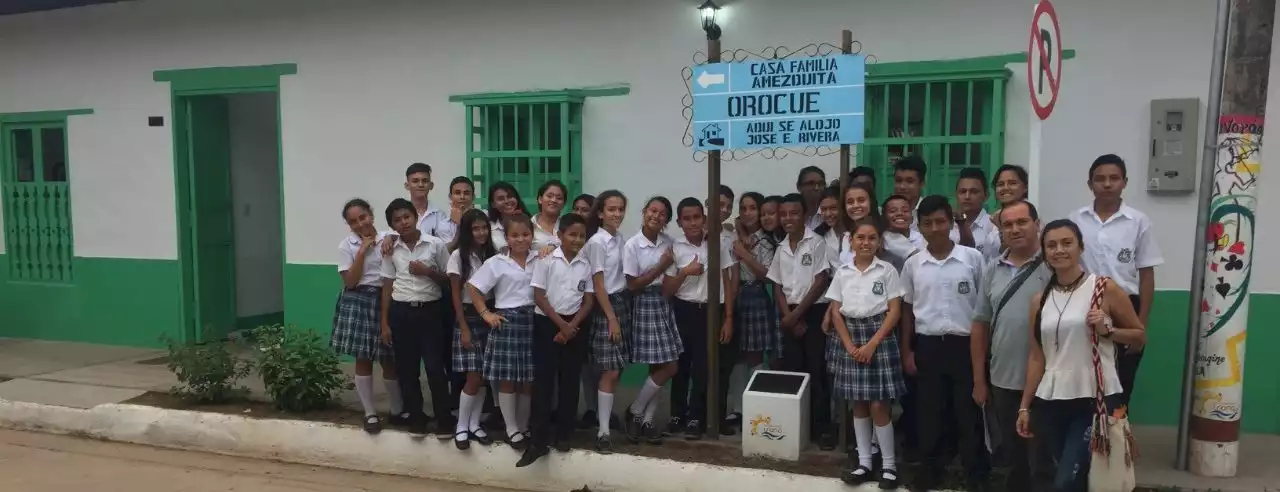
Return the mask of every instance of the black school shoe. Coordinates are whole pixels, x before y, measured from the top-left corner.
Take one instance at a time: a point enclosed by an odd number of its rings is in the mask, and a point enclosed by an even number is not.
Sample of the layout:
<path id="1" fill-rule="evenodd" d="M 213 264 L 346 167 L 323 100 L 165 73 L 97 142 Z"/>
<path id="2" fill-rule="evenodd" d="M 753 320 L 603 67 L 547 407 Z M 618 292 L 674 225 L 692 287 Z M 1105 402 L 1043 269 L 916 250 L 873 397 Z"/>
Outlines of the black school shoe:
<path id="1" fill-rule="evenodd" d="M 889 469 L 881 470 L 881 476 L 879 482 L 879 489 L 884 490 L 896 490 L 899 486 L 899 478 L 896 470 Z"/>
<path id="2" fill-rule="evenodd" d="M 363 430 L 370 435 L 375 435 L 381 432 L 382 428 L 381 419 L 376 415 L 368 415 L 364 417 Z"/>
<path id="3" fill-rule="evenodd" d="M 410 414 L 406 412 L 401 412 L 403 413 L 388 416 L 387 421 L 391 426 L 403 428 L 410 426 Z"/>
<path id="4" fill-rule="evenodd" d="M 642 422 L 642 434 L 648 444 L 655 445 L 662 445 L 662 433 L 654 426 L 652 422 Z"/>
<path id="5" fill-rule="evenodd" d="M 466 431 L 457 432 L 454 437 L 454 441 L 455 447 L 459 450 L 466 450 L 470 448 L 470 433 Z"/>
<path id="6" fill-rule="evenodd" d="M 873 475 L 873 471 L 866 467 L 858 466 L 855 468 L 843 471 L 841 475 L 841 479 L 844 483 L 855 486 L 863 484 L 871 480 Z"/>
<path id="7" fill-rule="evenodd" d="M 701 440 L 704 433 L 699 420 L 695 419 L 691 419 L 687 423 L 684 429 L 684 436 L 686 440 Z"/>
<path id="8" fill-rule="evenodd" d="M 516 463 L 516 467 L 521 468 L 531 465 L 539 459 L 549 453 L 549 449 L 545 446 L 529 446 L 523 453 L 521 459 Z"/>
<path id="9" fill-rule="evenodd" d="M 685 432 L 686 429 L 684 420 L 678 416 L 672 416 L 669 420 L 668 424 L 662 434 L 664 436 L 673 436 Z"/>

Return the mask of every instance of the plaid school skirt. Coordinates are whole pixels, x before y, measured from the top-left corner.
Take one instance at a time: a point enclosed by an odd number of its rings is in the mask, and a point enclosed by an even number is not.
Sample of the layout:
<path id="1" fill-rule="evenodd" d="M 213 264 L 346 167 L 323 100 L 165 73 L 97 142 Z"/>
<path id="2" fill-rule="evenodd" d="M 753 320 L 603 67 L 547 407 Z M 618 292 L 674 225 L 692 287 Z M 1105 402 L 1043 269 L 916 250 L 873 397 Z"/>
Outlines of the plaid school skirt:
<path id="1" fill-rule="evenodd" d="M 499 309 L 494 312 L 505 319 L 499 327 L 490 331 L 483 356 L 483 377 L 489 381 L 531 382 L 534 378 L 532 347 L 534 305 L 529 305 L 511 309 Z"/>
<path id="2" fill-rule="evenodd" d="M 648 286 L 635 297 L 632 315 L 632 330 L 630 344 L 631 362 L 643 364 L 659 364 L 676 361 L 684 349 L 670 304 L 661 294 L 659 286 Z"/>
<path id="3" fill-rule="evenodd" d="M 361 285 L 353 289 L 343 289 L 336 303 L 330 346 L 336 353 L 364 360 L 391 360 L 392 352 L 390 348 L 383 345 L 380 339 L 380 311 L 379 307 L 381 288 L 374 286 Z"/>
<path id="4" fill-rule="evenodd" d="M 455 319 L 452 343 L 452 366 L 455 373 L 483 372 L 485 348 L 491 329 L 472 305 L 463 303 L 465 320 L 471 333 L 472 349 L 464 348 L 461 341 L 461 326 Z"/>
<path id="5" fill-rule="evenodd" d="M 834 396 L 847 401 L 886 401 L 900 398 L 906 394 L 906 386 L 902 371 L 899 347 L 896 335 L 891 334 L 880 342 L 869 364 L 862 364 L 855 362 L 852 356 L 841 347 L 834 364 Z M 860 346 L 868 342 L 880 328 L 886 314 L 882 313 L 871 317 L 857 319 L 845 317 L 846 326 L 855 345 Z"/>
<path id="6" fill-rule="evenodd" d="M 763 283 L 759 282 L 742 283 L 735 306 L 735 330 L 740 334 L 740 349 L 745 352 L 766 352 L 775 351 L 780 347 L 777 343 L 780 335 L 774 302 Z"/>
<path id="7" fill-rule="evenodd" d="M 601 307 L 597 306 L 591 316 L 591 334 L 589 352 L 589 361 L 601 371 L 623 370 L 627 366 L 630 349 L 628 340 L 630 336 L 631 326 L 630 304 L 625 290 L 607 296 L 619 322 L 622 333 L 622 338 L 617 344 L 610 339 L 608 318 Z"/>

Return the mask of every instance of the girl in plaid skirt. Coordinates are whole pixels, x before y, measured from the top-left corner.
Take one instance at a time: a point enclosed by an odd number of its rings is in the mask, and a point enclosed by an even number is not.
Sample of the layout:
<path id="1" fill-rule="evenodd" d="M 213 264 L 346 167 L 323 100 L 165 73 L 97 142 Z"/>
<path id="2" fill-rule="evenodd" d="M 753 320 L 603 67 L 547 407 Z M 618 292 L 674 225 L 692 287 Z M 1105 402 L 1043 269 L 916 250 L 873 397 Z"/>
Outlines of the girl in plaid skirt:
<path id="1" fill-rule="evenodd" d="M 628 437 L 632 442 L 638 442 L 642 436 L 653 444 L 661 443 L 661 434 L 653 423 L 661 388 L 676 372 L 678 359 L 684 349 L 668 299 L 661 294 L 662 277 L 673 264 L 672 239 L 662 232 L 669 223 L 672 215 L 672 204 L 664 197 L 658 196 L 650 199 L 644 210 L 641 233 L 629 239 L 624 246 L 623 259 L 623 271 L 627 278 L 628 288 L 636 293 L 632 313 L 631 362 L 649 364 L 649 376 L 624 420 Z"/>
<path id="2" fill-rule="evenodd" d="M 612 453 L 610 433 L 615 388 L 622 373 L 629 361 L 630 351 L 627 341 L 631 331 L 630 298 L 623 270 L 623 250 L 627 239 L 619 230 L 626 212 L 627 198 L 617 190 L 609 190 L 600 194 L 595 200 L 589 213 L 588 232 L 589 239 L 583 251 L 592 266 L 593 288 L 597 303 L 592 316 L 589 337 L 589 363 L 599 375 L 596 397 L 597 438 L 596 450 L 603 453 Z"/>
<path id="3" fill-rule="evenodd" d="M 779 243 L 784 239 L 786 234 L 779 221 L 778 210 L 783 198 L 779 195 L 770 195 L 765 198 L 759 209 L 760 228 L 764 233 L 764 237 L 775 251 Z M 775 330 L 772 345 L 774 349 L 772 352 L 767 352 L 769 360 L 769 368 L 773 370 L 779 370 L 783 368 L 781 362 L 783 357 L 782 342 L 782 330 Z M 770 300 L 774 298 L 774 290 L 777 286 L 768 281 L 765 286 L 770 296 Z M 780 314 L 774 308 L 774 327 L 780 323 Z M 761 277 L 762 281 L 768 278 Z"/>
<path id="4" fill-rule="evenodd" d="M 486 392 L 482 371 L 485 346 L 490 330 L 479 314 L 481 309 L 487 309 L 491 303 L 487 302 L 478 310 L 469 296 L 465 295 L 462 287 L 483 264 L 487 260 L 496 254 L 491 240 L 489 220 L 483 211 L 472 209 L 463 214 L 459 223 L 459 233 L 455 239 L 455 248 L 450 255 L 446 270 L 452 284 L 451 295 L 455 322 L 452 346 L 452 359 L 454 372 L 465 374 L 465 382 L 459 397 L 457 426 L 455 433 L 455 446 L 459 449 L 468 449 L 472 440 L 484 445 L 490 444 L 491 440 L 480 424 Z"/>
<path id="5" fill-rule="evenodd" d="M 527 425 L 531 409 L 531 384 L 533 376 L 532 342 L 534 307 L 532 280 L 532 263 L 538 259 L 531 251 L 533 236 L 533 225 L 528 215 L 518 214 L 506 218 L 502 229 L 505 233 L 508 252 L 491 257 L 474 273 L 467 283 L 470 296 L 484 323 L 492 329 L 486 343 L 482 367 L 483 379 L 498 383 L 498 401 L 507 429 L 507 441 L 514 449 L 523 450 L 529 437 Z M 479 307 L 485 304 L 484 294 L 493 291 L 495 311 Z"/>
<path id="6" fill-rule="evenodd" d="M 892 400 L 902 397 L 906 391 L 895 328 L 899 319 L 902 287 L 898 271 L 888 262 L 877 257 L 882 229 L 880 222 L 873 218 L 865 218 L 855 223 L 850 239 L 853 260 L 840 265 L 825 296 L 839 315 L 833 318 L 834 331 L 838 334 L 843 349 L 834 362 L 835 376 L 833 391 L 836 397 L 853 402 L 853 423 L 858 454 L 858 466 L 844 474 L 843 479 L 850 484 L 859 484 L 872 479 L 872 431 L 881 448 L 880 488 L 896 490 L 898 482 L 891 411 Z"/>
<path id="7" fill-rule="evenodd" d="M 404 413 L 390 349 L 380 337 L 380 312 L 379 305 L 382 281 L 380 275 L 382 258 L 378 251 L 378 244 L 386 234 L 376 231 L 370 205 L 364 200 L 357 198 L 346 203 L 343 208 L 343 216 L 352 233 L 339 244 L 339 257 L 338 270 L 343 282 L 343 289 L 336 303 L 331 346 L 338 353 L 356 358 L 355 385 L 365 414 L 364 429 L 371 434 L 380 432 L 382 423 L 374 407 L 373 361 L 378 360 L 382 367 L 384 385 L 390 397 L 390 414 L 392 423 L 403 426 L 408 416 Z"/>

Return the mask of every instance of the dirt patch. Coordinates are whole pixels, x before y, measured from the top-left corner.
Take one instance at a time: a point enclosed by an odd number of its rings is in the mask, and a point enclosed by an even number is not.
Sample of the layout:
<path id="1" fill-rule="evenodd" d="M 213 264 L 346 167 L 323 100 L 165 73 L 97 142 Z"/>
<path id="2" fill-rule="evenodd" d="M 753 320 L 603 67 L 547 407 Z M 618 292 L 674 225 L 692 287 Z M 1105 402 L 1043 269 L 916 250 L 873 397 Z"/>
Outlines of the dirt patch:
<path id="1" fill-rule="evenodd" d="M 191 402 L 166 393 L 156 392 L 148 392 L 123 403 L 150 406 L 169 409 L 197 411 L 233 415 L 263 419 L 283 419 L 322 422 L 359 427 L 363 420 L 361 412 L 335 406 L 335 407 L 301 414 L 282 411 L 268 403 L 247 401 L 217 404 L 205 404 Z"/>
<path id="2" fill-rule="evenodd" d="M 166 356 L 159 357 L 137 361 L 134 363 L 141 365 L 166 365 L 168 362 L 168 357 Z"/>
<path id="3" fill-rule="evenodd" d="M 11 380 L 11 378 L 0 376 L 0 382 L 5 382 Z"/>

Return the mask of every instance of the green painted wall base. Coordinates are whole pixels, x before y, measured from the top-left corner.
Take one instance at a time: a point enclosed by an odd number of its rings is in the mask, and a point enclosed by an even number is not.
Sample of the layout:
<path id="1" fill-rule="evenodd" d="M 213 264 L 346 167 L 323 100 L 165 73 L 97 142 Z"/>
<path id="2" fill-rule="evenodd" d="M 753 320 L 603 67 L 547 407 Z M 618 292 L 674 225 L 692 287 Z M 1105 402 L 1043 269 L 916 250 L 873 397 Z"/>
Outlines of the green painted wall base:
<path id="1" fill-rule="evenodd" d="M 251 330 L 266 325 L 284 324 L 285 320 L 284 311 L 279 312 L 239 317 L 236 321 L 236 330 Z"/>
<path id="2" fill-rule="evenodd" d="M 155 260 L 77 257 L 73 259 L 73 282 L 68 284 L 48 284 L 11 281 L 8 276 L 7 259 L 0 254 L 0 337 L 26 338 L 149 347 L 163 346 L 159 339 L 164 334 L 180 340 L 179 292 L 180 268 L 176 260 Z"/>

